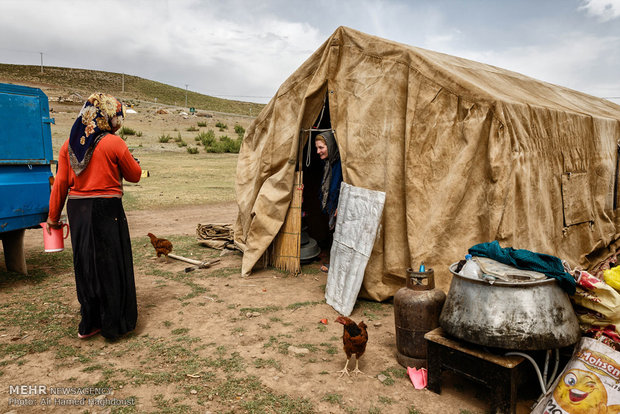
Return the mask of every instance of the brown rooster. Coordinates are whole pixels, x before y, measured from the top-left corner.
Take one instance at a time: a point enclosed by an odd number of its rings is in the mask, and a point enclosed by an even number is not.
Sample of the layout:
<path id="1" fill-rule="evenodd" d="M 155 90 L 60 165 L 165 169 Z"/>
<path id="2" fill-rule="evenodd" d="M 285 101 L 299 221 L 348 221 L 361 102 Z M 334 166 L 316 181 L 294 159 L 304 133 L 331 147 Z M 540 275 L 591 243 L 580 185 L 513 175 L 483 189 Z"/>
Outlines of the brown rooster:
<path id="1" fill-rule="evenodd" d="M 162 253 L 165 257 L 166 261 L 168 261 L 168 254 L 172 251 L 173 247 L 172 243 L 168 240 L 160 238 L 157 238 L 153 233 L 147 233 L 148 237 L 151 239 L 151 243 L 155 249 L 157 254 L 157 257 L 161 257 Z"/>
<path id="2" fill-rule="evenodd" d="M 334 321 L 344 325 L 343 334 L 343 348 L 347 358 L 345 366 L 340 372 L 341 373 L 340 378 L 344 375 L 349 375 L 348 366 L 349 360 L 354 353 L 356 357 L 356 365 L 352 373 L 359 374 L 363 372 L 358 369 L 359 358 L 364 354 L 368 339 L 367 326 L 363 321 L 356 325 L 354 321 L 347 317 L 340 316 Z"/>

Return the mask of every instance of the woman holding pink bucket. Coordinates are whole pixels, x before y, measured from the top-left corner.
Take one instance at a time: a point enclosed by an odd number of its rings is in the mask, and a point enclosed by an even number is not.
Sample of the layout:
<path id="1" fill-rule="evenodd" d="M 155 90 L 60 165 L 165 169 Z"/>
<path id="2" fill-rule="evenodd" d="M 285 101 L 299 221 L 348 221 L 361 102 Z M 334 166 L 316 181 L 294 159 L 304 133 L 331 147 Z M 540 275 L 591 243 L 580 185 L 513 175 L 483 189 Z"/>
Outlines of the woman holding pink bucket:
<path id="1" fill-rule="evenodd" d="M 69 236 L 68 223 L 60 224 L 59 222 L 60 228 L 53 228 L 49 226 L 47 222 L 43 222 L 39 225 L 44 228 L 43 236 L 44 234 L 44 248 L 45 252 L 59 252 L 64 250 L 64 240 Z M 68 229 L 65 233 L 64 229 Z"/>
<path id="2" fill-rule="evenodd" d="M 80 112 L 71 130 L 70 136 L 60 149 L 58 160 L 58 168 L 50 199 L 46 231 L 50 232 L 49 228 L 57 229 L 61 227 L 60 214 L 67 198 L 67 214 L 70 227 L 77 295 L 81 308 L 81 321 L 78 328 L 78 337 L 83 340 L 99 333 L 106 338 L 114 339 L 134 329 L 137 321 L 137 306 L 131 245 L 128 226 L 122 203 L 122 179 L 137 183 L 141 176 L 141 168 L 129 151 L 123 139 L 113 133 L 120 128 L 124 114 L 123 104 L 111 95 L 95 93 L 90 96 Z"/>

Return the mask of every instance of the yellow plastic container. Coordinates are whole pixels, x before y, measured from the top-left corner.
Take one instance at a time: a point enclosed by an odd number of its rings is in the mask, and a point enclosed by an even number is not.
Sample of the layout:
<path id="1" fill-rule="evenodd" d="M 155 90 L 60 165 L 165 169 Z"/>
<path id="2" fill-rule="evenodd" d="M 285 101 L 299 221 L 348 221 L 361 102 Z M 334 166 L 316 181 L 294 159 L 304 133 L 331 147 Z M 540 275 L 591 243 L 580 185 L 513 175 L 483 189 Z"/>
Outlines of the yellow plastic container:
<path id="1" fill-rule="evenodd" d="M 616 266 L 616 267 L 609 269 L 605 270 L 603 274 L 605 282 L 610 286 L 619 291 L 620 291 L 620 266 Z"/>

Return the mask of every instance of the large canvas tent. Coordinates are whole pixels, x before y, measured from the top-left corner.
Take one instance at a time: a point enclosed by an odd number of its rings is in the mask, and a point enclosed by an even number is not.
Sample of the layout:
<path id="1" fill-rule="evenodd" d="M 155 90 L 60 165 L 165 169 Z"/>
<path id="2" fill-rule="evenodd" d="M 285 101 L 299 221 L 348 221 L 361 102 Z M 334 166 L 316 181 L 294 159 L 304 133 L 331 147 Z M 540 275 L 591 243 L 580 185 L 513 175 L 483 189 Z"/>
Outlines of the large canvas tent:
<path id="1" fill-rule="evenodd" d="M 435 270 L 436 284 L 447 291 L 451 277 L 448 266 L 462 258 L 473 244 L 498 240 L 501 245 L 555 255 L 573 265 L 588 268 L 615 251 L 618 244 L 618 145 L 620 141 L 620 107 L 612 102 L 492 66 L 378 38 L 342 26 L 286 80 L 247 131 L 239 154 L 236 187 L 239 211 L 234 230 L 235 243 L 243 250 L 242 275 L 249 275 L 258 264 L 282 226 L 293 192 L 293 182 L 300 148 L 307 145 L 308 136 L 299 133 L 311 127 L 323 109 L 327 95 L 331 121 L 340 151 L 344 181 L 352 185 L 387 192 L 381 227 L 365 272 L 361 295 L 376 300 L 385 300 L 404 284 L 407 269 L 423 261 Z"/>

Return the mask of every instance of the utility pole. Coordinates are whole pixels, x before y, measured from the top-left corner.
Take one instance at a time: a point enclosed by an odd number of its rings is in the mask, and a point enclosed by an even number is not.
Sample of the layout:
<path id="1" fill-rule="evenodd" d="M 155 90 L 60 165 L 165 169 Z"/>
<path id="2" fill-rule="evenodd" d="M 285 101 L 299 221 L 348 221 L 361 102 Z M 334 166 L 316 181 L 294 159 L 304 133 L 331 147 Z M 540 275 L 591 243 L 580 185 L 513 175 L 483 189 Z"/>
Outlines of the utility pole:
<path id="1" fill-rule="evenodd" d="M 43 68 L 43 52 L 40 52 L 41 66 L 41 74 L 43 74 L 44 73 Z"/>
<path id="2" fill-rule="evenodd" d="M 187 95 L 188 91 L 188 84 L 185 84 L 186 88 L 185 101 L 185 107 L 188 107 Z"/>
<path id="3" fill-rule="evenodd" d="M 122 93 L 126 92 L 125 91 L 124 73 L 122 73 Z"/>

